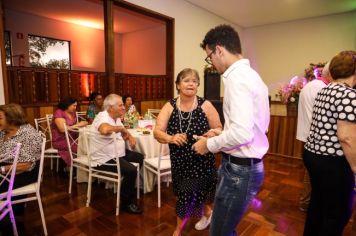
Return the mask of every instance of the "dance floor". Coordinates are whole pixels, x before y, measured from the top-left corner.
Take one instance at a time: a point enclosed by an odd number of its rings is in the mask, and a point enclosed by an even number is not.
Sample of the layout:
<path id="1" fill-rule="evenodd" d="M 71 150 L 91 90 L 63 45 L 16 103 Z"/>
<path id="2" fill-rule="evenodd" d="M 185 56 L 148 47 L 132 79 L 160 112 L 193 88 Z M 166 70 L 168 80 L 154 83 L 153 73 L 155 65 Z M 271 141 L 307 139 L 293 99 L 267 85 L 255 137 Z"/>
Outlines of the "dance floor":
<path id="1" fill-rule="evenodd" d="M 150 193 L 143 195 L 139 201 L 145 211 L 143 215 L 132 215 L 121 211 L 119 216 L 115 217 L 115 194 L 110 190 L 105 190 L 104 184 L 93 183 L 92 202 L 89 208 L 85 207 L 87 184 L 74 184 L 72 194 L 68 195 L 68 177 L 59 176 L 56 172 L 51 170 L 46 162 L 41 190 L 44 209 L 49 235 L 97 235 L 148 236 L 169 236 L 173 233 L 176 221 L 175 212 L 175 200 L 171 186 L 167 188 L 165 183 L 162 188 L 162 207 L 157 209 L 157 189 Z M 298 201 L 302 187 L 302 181 L 304 168 L 301 160 L 272 156 L 266 156 L 265 161 L 265 176 L 264 183 L 258 195 L 253 201 L 237 229 L 240 236 L 252 236 L 285 235 L 289 236 L 302 235 L 305 216 L 305 212 L 301 212 L 298 208 Z M 33 201 L 26 206 L 24 218 L 18 223 L 22 231 L 21 235 L 43 235 L 42 227 L 37 202 Z M 194 225 L 197 219 L 189 221 L 182 235 L 201 236 L 208 235 L 208 230 L 196 231 Z M 346 236 L 356 235 L 356 214 L 354 214 L 347 227 L 344 234 Z"/>

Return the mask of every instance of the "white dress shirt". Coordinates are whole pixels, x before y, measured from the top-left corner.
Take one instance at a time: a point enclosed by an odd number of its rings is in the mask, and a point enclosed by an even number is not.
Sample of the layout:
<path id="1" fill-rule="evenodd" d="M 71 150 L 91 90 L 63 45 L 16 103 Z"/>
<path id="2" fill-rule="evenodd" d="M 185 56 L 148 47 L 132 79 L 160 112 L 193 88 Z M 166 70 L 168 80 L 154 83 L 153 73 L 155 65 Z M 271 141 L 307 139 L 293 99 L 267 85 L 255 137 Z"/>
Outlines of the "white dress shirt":
<path id="1" fill-rule="evenodd" d="M 207 144 L 209 151 L 215 153 L 221 151 L 237 157 L 252 158 L 262 158 L 267 151 L 269 146 L 268 140 L 266 134 L 268 128 L 270 117 L 268 95 L 268 89 L 256 71 L 251 68 L 248 59 L 240 59 L 230 66 L 223 74 L 224 90 L 223 112 L 225 120 L 224 129 L 221 135 L 208 139 Z"/>
<path id="2" fill-rule="evenodd" d="M 101 135 L 98 131 L 100 125 L 105 123 L 114 126 L 124 126 L 119 118 L 115 120 L 109 115 L 107 111 L 102 111 L 96 116 L 90 128 L 90 132 L 98 132 L 98 135 L 93 135 L 90 140 L 89 148 L 92 153 L 91 157 L 94 162 L 99 165 L 105 163 L 111 159 L 115 158 L 115 144 L 109 141 L 113 140 L 111 135 Z M 125 156 L 126 152 L 125 151 L 125 142 L 120 132 L 116 133 L 118 153 L 119 157 Z"/>
<path id="3" fill-rule="evenodd" d="M 315 100 L 319 91 L 324 87 L 327 85 L 322 81 L 317 79 L 314 79 L 314 80 L 306 84 L 303 88 L 300 93 L 298 105 L 298 115 L 297 130 L 296 139 L 297 139 L 303 142 L 306 142 L 309 135 L 310 128 L 312 119 L 313 108 Z"/>

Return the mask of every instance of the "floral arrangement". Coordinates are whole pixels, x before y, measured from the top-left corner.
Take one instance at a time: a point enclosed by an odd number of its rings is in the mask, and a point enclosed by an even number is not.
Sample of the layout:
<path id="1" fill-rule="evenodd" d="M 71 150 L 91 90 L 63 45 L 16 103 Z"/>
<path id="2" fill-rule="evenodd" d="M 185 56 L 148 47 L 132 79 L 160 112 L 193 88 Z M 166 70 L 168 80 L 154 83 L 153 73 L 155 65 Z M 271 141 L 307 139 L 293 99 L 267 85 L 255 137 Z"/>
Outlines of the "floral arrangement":
<path id="1" fill-rule="evenodd" d="M 276 96 L 278 96 L 283 104 L 298 104 L 299 99 L 299 95 L 302 89 L 305 85 L 307 83 L 316 78 L 321 76 L 321 72 L 326 63 L 322 62 L 318 62 L 320 63 L 310 63 L 308 69 L 307 67 L 304 71 L 304 78 L 298 78 L 298 76 L 293 77 L 290 82 L 291 83 L 281 85 Z"/>
<path id="2" fill-rule="evenodd" d="M 278 95 L 280 98 L 280 99 L 283 104 L 289 104 L 293 103 L 298 104 L 299 96 L 300 93 L 305 84 L 307 83 L 305 78 L 301 79 L 297 78 L 299 77 L 294 77 L 289 84 L 286 84 L 282 85 L 278 91 Z"/>
<path id="3" fill-rule="evenodd" d="M 139 113 L 137 112 L 126 112 L 124 115 L 124 125 L 127 127 L 134 128 L 135 124 L 136 125 L 139 118 Z"/>

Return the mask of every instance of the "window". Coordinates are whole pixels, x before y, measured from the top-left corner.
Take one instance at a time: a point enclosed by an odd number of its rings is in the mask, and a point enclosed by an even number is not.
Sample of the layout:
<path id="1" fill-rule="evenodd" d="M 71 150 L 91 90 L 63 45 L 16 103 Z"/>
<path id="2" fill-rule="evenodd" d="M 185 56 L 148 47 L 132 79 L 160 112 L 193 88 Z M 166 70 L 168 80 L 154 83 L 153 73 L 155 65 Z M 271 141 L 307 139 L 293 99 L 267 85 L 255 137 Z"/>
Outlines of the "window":
<path id="1" fill-rule="evenodd" d="M 6 65 L 11 66 L 12 64 L 12 58 L 11 41 L 10 32 L 8 31 L 4 31 L 4 39 L 5 43 L 4 41 L 5 49 Z"/>
<path id="2" fill-rule="evenodd" d="M 28 35 L 29 51 L 29 58 L 30 66 L 35 67 L 47 68 L 56 69 L 70 69 L 70 41 L 56 39 L 45 37 L 32 35 Z"/>

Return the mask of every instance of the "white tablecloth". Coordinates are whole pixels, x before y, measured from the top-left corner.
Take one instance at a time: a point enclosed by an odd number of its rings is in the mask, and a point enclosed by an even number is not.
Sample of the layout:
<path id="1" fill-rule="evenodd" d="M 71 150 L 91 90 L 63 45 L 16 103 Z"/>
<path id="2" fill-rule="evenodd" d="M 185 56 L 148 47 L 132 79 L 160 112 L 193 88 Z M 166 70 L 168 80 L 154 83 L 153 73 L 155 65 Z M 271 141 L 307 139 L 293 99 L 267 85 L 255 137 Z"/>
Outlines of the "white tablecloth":
<path id="1" fill-rule="evenodd" d="M 134 151 L 136 151 L 142 154 L 147 158 L 152 158 L 157 157 L 162 153 L 163 155 L 167 155 L 169 153 L 169 149 L 167 144 L 160 144 L 153 136 L 153 131 L 149 134 L 143 134 L 134 129 L 129 129 L 130 134 L 134 137 L 136 138 L 136 145 L 134 149 Z M 144 182 L 144 192 L 151 192 L 153 189 L 155 182 L 155 176 L 151 174 L 153 173 L 147 172 L 146 171 L 146 176 L 143 178 L 147 181 Z"/>
<path id="2" fill-rule="evenodd" d="M 160 144 L 153 136 L 153 131 L 149 134 L 143 134 L 135 129 L 128 129 L 131 135 L 136 138 L 136 147 L 132 150 L 140 153 L 144 155 L 144 158 L 151 158 L 158 157 L 161 153 L 165 155 L 169 154 L 169 149 L 167 144 Z M 144 192 L 148 192 L 152 191 L 155 183 L 155 178 L 151 173 L 147 173 L 147 175 L 144 179 L 147 181 L 144 181 Z M 83 171 L 78 170 L 77 175 L 77 182 L 87 182 L 88 177 L 87 174 Z M 82 146 L 84 142 L 82 140 L 84 135 L 81 132 L 78 147 L 78 151 L 83 150 Z M 129 148 L 128 146 L 127 144 L 127 148 Z"/>

